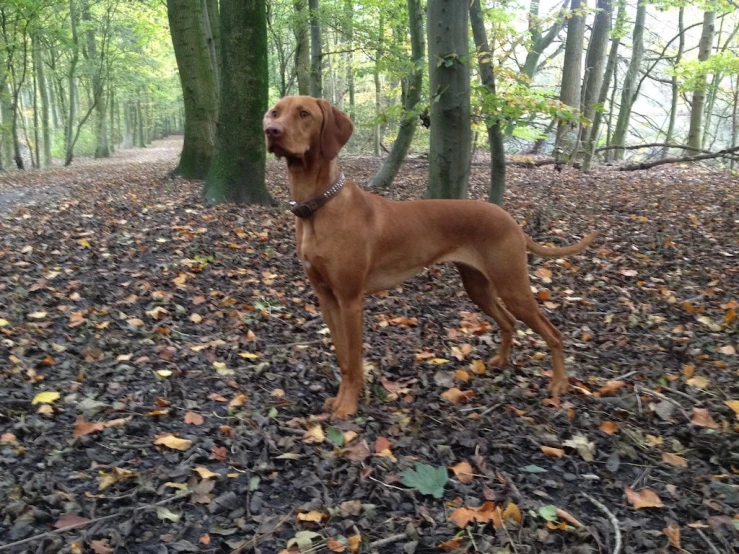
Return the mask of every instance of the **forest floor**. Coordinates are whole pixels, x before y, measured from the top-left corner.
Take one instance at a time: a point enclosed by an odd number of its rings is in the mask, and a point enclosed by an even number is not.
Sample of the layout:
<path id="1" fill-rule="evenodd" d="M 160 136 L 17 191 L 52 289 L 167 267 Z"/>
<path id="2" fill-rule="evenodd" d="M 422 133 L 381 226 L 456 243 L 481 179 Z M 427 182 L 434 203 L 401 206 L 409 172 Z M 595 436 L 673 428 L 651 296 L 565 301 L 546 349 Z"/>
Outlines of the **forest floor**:
<path id="1" fill-rule="evenodd" d="M 440 551 L 506 553 L 651 552 L 727 553 L 739 550 L 739 232 L 739 179 L 697 167 L 667 166 L 647 172 L 597 171 L 587 175 L 568 169 L 510 167 L 506 207 L 537 241 L 566 245 L 596 227 L 604 235 L 584 254 L 564 260 L 531 259 L 532 287 L 546 313 L 563 333 L 572 390 L 556 404 L 547 398 L 549 352 L 541 339 L 519 324 L 512 367 L 502 370 L 484 367 L 500 339 L 494 327 L 467 301 L 453 267 L 432 267 L 396 289 L 369 297 L 365 317 L 367 392 L 355 420 L 334 423 L 320 415 L 323 401 L 337 389 L 338 374 L 327 331 L 295 253 L 291 214 L 283 207 L 207 206 L 200 197 L 201 183 L 169 178 L 181 143 L 171 139 L 103 161 L 79 160 L 71 168 L 2 175 L 0 227 L 0 552 L 139 553 L 210 552 L 336 552 L 427 553 Z M 427 166 L 421 158 L 408 160 L 388 196 L 406 199 L 423 196 Z M 349 178 L 366 183 L 380 164 L 373 158 L 347 158 L 340 163 Z M 268 176 L 274 196 L 286 200 L 284 167 L 271 159 Z M 484 198 L 489 168 L 473 166 L 471 195 Z"/>

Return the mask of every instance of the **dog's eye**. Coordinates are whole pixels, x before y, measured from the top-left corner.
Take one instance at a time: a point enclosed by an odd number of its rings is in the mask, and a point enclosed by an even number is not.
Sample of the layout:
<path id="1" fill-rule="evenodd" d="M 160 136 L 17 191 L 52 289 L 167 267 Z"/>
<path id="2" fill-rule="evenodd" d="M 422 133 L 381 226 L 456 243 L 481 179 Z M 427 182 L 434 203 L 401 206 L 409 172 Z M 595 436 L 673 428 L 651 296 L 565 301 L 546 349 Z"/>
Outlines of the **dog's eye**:
<path id="1" fill-rule="evenodd" d="M 303 118 L 308 117 L 310 115 L 308 111 L 302 110 L 300 113 L 300 117 Z"/>
<path id="2" fill-rule="evenodd" d="M 272 110 L 271 114 L 273 117 L 277 117 L 278 114 L 277 110 Z"/>

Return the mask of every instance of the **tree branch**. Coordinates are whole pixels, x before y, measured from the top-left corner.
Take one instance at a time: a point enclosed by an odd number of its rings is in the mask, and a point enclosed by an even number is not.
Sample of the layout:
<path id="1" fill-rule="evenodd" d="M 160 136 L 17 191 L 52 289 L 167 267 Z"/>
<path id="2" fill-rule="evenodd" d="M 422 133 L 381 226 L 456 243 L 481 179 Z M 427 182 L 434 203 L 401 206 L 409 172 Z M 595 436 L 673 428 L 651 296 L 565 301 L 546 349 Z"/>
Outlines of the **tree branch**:
<path id="1" fill-rule="evenodd" d="M 686 157 L 665 158 L 665 159 L 648 162 L 627 165 L 619 168 L 619 170 L 624 171 L 646 170 L 660 165 L 672 163 L 702 161 L 700 160 L 712 159 L 725 156 L 739 151 L 739 146 L 736 147 L 722 150 L 718 152 L 702 154 L 694 156 Z"/>

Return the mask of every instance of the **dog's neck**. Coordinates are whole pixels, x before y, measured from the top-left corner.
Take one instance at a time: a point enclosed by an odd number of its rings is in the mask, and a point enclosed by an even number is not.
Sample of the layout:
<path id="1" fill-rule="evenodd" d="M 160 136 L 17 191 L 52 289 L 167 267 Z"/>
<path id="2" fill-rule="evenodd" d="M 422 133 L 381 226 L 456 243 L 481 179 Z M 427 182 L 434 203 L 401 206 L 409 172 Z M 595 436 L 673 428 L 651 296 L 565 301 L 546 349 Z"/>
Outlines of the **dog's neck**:
<path id="1" fill-rule="evenodd" d="M 304 203 L 317 197 L 331 187 L 336 181 L 339 175 L 337 160 L 333 159 L 326 163 L 306 163 L 301 159 L 288 160 L 288 179 L 290 190 L 290 195 L 292 200 L 299 203 Z"/>

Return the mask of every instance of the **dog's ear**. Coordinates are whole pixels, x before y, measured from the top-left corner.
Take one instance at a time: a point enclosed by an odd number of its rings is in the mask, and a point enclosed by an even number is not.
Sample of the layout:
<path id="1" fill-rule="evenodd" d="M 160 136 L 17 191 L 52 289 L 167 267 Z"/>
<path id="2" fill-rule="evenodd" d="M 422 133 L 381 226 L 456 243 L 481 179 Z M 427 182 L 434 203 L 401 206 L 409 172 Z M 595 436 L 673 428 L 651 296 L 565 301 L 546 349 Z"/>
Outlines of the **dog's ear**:
<path id="1" fill-rule="evenodd" d="M 353 132 L 353 124 L 350 118 L 346 114 L 334 107 L 327 101 L 323 99 L 317 100 L 323 114 L 323 122 L 321 131 L 320 144 L 321 151 L 325 158 L 330 159 L 336 158 L 342 147 L 347 143 Z"/>

